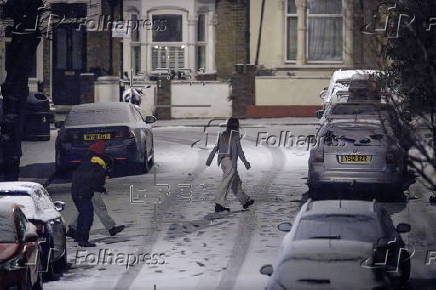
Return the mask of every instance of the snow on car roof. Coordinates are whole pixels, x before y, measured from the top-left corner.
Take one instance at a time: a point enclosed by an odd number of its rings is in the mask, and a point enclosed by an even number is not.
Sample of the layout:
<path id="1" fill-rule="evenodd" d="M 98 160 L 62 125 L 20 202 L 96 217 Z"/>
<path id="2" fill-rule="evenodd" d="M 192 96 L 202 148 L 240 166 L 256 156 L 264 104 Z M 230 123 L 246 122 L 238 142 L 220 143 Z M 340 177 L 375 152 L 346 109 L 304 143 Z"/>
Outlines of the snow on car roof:
<path id="1" fill-rule="evenodd" d="M 374 206 L 374 202 L 363 201 L 351 200 L 326 200 L 324 201 L 311 201 L 307 203 L 306 209 L 302 215 L 302 218 L 312 215 L 326 215 L 335 214 L 342 215 L 340 214 L 353 215 L 360 215 L 373 216 L 375 213 Z"/>
<path id="2" fill-rule="evenodd" d="M 61 217 L 60 213 L 55 210 L 54 206 L 46 192 L 43 190 L 43 186 L 37 183 L 29 182 L 5 182 L 0 184 L 0 204 L 9 203 L 21 205 L 21 208 L 26 217 L 29 219 L 41 220 L 45 222 L 49 220 Z M 19 195 L 12 194 L 7 196 L 8 192 L 19 192 Z M 27 196 L 22 194 L 21 193 L 27 194 Z"/>
<path id="3" fill-rule="evenodd" d="M 73 106 L 71 111 L 92 110 L 97 110 L 116 109 L 122 109 L 126 108 L 126 109 L 134 105 L 131 104 L 126 102 L 101 102 L 99 103 L 90 103 L 86 104 L 76 105 Z"/>
<path id="4" fill-rule="evenodd" d="M 0 191 L 23 191 L 29 194 L 29 195 L 32 194 L 33 190 L 36 189 L 42 188 L 42 185 L 32 182 L 0 182 Z"/>

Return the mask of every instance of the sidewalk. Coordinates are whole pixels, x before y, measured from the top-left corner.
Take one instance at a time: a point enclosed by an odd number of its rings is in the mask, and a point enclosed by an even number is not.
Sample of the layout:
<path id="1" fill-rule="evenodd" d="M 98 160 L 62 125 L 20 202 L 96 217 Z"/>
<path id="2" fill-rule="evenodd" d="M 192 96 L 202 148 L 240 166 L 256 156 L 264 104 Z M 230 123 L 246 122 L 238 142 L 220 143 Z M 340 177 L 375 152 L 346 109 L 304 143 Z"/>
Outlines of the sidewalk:
<path id="1" fill-rule="evenodd" d="M 254 127 L 284 126 L 305 125 L 318 125 L 319 123 L 316 117 L 288 117 L 286 118 L 270 118 L 248 119 L 240 119 L 240 123 L 241 127 L 247 126 Z M 217 118 L 215 119 L 182 119 L 162 120 L 158 120 L 153 127 L 155 128 L 164 127 L 203 127 L 208 125 L 213 126 L 217 126 L 222 123 L 225 123 L 227 119 L 225 118 Z"/>

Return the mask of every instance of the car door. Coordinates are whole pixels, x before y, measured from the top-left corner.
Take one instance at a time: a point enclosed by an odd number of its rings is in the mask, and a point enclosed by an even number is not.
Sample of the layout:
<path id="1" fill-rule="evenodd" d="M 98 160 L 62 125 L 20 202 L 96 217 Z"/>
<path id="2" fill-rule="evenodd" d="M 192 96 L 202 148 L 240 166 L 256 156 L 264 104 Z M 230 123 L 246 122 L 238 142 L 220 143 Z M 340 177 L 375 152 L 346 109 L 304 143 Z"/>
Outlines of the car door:
<path id="1" fill-rule="evenodd" d="M 150 157 L 152 153 L 152 135 L 150 125 L 148 125 L 143 117 L 142 114 L 139 109 L 135 107 L 134 110 L 135 117 L 138 121 L 139 126 L 141 129 L 143 136 L 143 142 L 145 142 L 145 149 L 147 153 L 147 156 Z"/>

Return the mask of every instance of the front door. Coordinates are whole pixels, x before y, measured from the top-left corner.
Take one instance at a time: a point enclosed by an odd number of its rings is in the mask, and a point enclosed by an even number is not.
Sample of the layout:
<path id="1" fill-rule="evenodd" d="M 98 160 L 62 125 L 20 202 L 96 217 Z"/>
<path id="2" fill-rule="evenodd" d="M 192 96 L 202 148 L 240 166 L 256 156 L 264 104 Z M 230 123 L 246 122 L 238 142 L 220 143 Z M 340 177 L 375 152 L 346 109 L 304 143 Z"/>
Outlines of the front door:
<path id="1" fill-rule="evenodd" d="M 80 103 L 80 74 L 86 70 L 86 33 L 84 29 L 77 30 L 78 25 L 73 23 L 61 24 L 54 30 L 53 37 L 53 101 L 55 105 L 75 105 Z M 85 4 L 63 4 L 58 10 L 62 11 L 66 17 L 80 17 L 86 10 Z"/>

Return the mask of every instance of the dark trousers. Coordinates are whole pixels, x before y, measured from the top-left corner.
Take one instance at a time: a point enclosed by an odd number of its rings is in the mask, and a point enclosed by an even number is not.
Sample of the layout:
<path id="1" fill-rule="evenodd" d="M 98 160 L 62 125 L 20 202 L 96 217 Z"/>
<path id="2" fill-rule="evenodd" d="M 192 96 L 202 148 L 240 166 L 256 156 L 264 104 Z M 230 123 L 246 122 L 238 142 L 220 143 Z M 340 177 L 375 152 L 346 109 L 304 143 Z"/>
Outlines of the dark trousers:
<path id="1" fill-rule="evenodd" d="M 77 242 L 87 242 L 89 239 L 89 234 L 91 227 L 93 223 L 94 214 L 94 210 L 93 205 L 91 199 L 87 199 L 73 198 L 73 201 L 78 211 L 77 230 L 76 234 L 76 238 Z"/>

